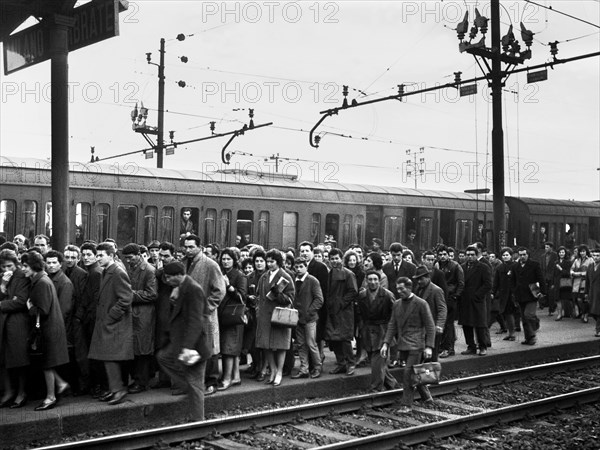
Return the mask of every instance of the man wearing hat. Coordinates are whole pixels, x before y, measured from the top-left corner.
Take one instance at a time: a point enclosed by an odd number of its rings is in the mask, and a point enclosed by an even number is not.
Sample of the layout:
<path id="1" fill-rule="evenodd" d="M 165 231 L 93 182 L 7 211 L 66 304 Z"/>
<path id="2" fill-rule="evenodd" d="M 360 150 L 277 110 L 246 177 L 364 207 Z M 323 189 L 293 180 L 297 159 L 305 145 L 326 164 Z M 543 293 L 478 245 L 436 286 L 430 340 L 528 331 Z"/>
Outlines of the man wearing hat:
<path id="1" fill-rule="evenodd" d="M 178 261 L 173 261 L 163 266 L 164 279 L 174 288 L 170 298 L 171 305 L 170 309 L 168 337 L 165 346 L 157 353 L 157 360 L 166 373 L 174 380 L 177 386 L 184 386 L 191 404 L 191 420 L 196 421 L 204 420 L 204 379 L 207 362 L 212 353 L 211 339 L 207 337 L 204 321 L 209 313 L 207 299 L 201 286 L 189 276 L 185 274 L 185 270 L 182 263 Z"/>
<path id="2" fill-rule="evenodd" d="M 447 307 L 443 290 L 431 281 L 431 274 L 429 270 L 425 265 L 417 267 L 413 280 L 416 285 L 415 294 L 427 302 L 435 324 L 436 333 L 434 346 L 432 349 L 432 354 L 431 361 L 438 361 L 438 353 L 442 335 L 444 328 L 447 315 Z"/>

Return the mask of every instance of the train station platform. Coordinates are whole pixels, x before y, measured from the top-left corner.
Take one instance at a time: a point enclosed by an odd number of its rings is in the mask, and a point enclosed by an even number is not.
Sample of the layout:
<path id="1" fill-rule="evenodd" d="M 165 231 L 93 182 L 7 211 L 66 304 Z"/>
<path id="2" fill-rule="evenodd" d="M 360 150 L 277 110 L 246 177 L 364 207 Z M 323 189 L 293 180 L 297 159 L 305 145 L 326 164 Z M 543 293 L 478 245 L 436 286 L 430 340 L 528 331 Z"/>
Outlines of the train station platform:
<path id="1" fill-rule="evenodd" d="M 62 398 L 55 409 L 39 412 L 32 410 L 41 400 L 31 400 L 21 409 L 0 409 L 0 449 L 24 448 L 54 443 L 59 439 L 78 436 L 95 437 L 126 430 L 151 428 L 184 422 L 187 403 L 184 396 L 172 396 L 169 389 L 157 389 L 129 396 L 121 405 L 110 406 L 87 396 Z M 456 355 L 442 360 L 442 377 L 456 377 L 526 362 L 530 363 L 569 359 L 577 356 L 600 354 L 600 338 L 595 338 L 595 323 L 592 318 L 587 325 L 576 319 L 565 319 L 557 323 L 554 316 L 547 316 L 547 310 L 537 310 L 541 325 L 538 335 L 538 342 L 535 346 L 522 345 L 523 333 L 517 333 L 516 342 L 504 341 L 505 334 L 495 334 L 498 329 L 497 323 L 491 327 L 492 346 L 486 356 L 459 355 L 466 347 L 460 326 L 457 327 Z M 245 407 L 321 397 L 341 396 L 352 393 L 365 392 L 369 385 L 370 367 L 358 368 L 353 376 L 328 374 L 334 364 L 333 354 L 326 352 L 323 374 L 319 379 L 293 379 L 285 376 L 280 386 L 276 387 L 247 378 L 242 373 L 242 384 L 206 397 L 206 418 L 220 416 L 225 410 L 229 415 L 238 413 Z M 401 369 L 393 369 L 392 373 L 400 380 Z"/>

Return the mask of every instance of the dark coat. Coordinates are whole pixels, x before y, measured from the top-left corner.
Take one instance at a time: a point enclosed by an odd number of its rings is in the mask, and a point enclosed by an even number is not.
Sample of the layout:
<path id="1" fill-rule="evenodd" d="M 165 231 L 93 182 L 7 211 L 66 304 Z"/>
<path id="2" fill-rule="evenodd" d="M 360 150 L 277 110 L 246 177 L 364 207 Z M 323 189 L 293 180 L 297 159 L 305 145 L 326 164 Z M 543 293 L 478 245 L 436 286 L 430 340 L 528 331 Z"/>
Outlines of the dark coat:
<path id="1" fill-rule="evenodd" d="M 457 301 L 464 289 L 464 272 L 460 264 L 452 260 L 438 263 L 438 268 L 444 273 L 447 287 L 446 303 L 455 305 Z"/>
<path id="2" fill-rule="evenodd" d="M 325 332 L 325 339 L 332 341 L 348 341 L 353 339 L 354 335 L 354 304 L 357 298 L 358 294 L 355 276 L 351 271 L 345 268 L 333 268 L 329 274 L 329 291 L 325 301 L 327 309 L 327 320 Z"/>
<path id="3" fill-rule="evenodd" d="M 507 306 L 515 303 L 515 299 L 514 295 L 516 284 L 516 277 L 514 269 L 515 262 L 503 263 L 495 270 L 494 275 L 492 293 L 494 297 L 494 303 L 497 303 L 497 306 L 499 313 L 503 313 L 507 310 Z"/>
<path id="4" fill-rule="evenodd" d="M 169 329 L 167 333 L 167 340 L 166 345 L 171 344 L 169 347 L 173 352 L 171 356 L 176 359 L 183 349 L 195 349 L 200 355 L 202 360 L 206 360 L 212 356 L 212 341 L 207 334 L 208 328 L 205 323 L 209 318 L 209 311 L 206 297 L 200 285 L 189 276 L 185 276 L 183 282 L 179 285 L 178 294 L 169 316 Z"/>
<path id="5" fill-rule="evenodd" d="M 398 298 L 398 293 L 396 287 L 396 280 L 401 277 L 406 277 L 412 279 L 416 271 L 416 265 L 406 261 L 402 260 L 399 269 L 397 273 L 394 267 L 394 262 L 389 262 L 383 265 L 382 269 L 384 273 L 388 279 L 389 290 L 394 294 L 395 298 Z"/>
<path id="6" fill-rule="evenodd" d="M 491 267 L 481 262 L 475 261 L 469 270 L 466 262 L 462 266 L 465 276 L 465 286 L 458 304 L 458 322 L 460 325 L 474 327 L 488 327 L 488 305 L 487 298 L 491 291 L 492 285 Z"/>
<path id="7" fill-rule="evenodd" d="M 285 307 L 289 307 L 294 304 L 295 296 L 294 282 L 284 269 L 280 268 L 274 277 L 272 282 L 269 283 L 270 271 L 265 272 L 260 278 L 258 288 L 257 328 L 255 346 L 259 348 L 274 350 L 285 350 L 289 349 L 291 337 L 291 328 L 283 327 L 271 327 L 271 320 L 272 314 L 276 306 Z M 270 300 L 267 296 L 271 289 L 278 284 L 280 278 L 285 278 L 289 283 L 282 292 L 277 295 L 274 300 Z"/>
<path id="8" fill-rule="evenodd" d="M 77 315 L 78 310 L 79 310 L 84 298 L 88 274 L 85 270 L 76 265 L 71 268 L 64 267 L 63 271 L 73 285 L 73 293 L 72 302 L 73 304 L 71 314 L 71 327 L 67 326 L 67 338 L 69 343 L 73 343 L 73 330 L 72 321 L 76 319 L 81 320 Z"/>
<path id="9" fill-rule="evenodd" d="M 58 299 L 54 285 L 45 272 L 37 272 L 31 278 L 31 284 L 30 299 L 33 305 L 29 312 L 31 320 L 31 325 L 35 326 L 37 314 L 40 314 L 40 323 L 45 347 L 45 351 L 41 363 L 42 369 L 50 369 L 67 363 L 69 360 L 65 327 Z"/>
<path id="10" fill-rule="evenodd" d="M 155 339 L 155 349 L 162 349 L 168 342 L 168 334 L 171 308 L 170 297 L 173 287 L 167 283 L 164 277 L 164 273 L 162 268 L 155 271 L 157 287 L 156 314 Z"/>
<path id="11" fill-rule="evenodd" d="M 121 267 L 114 263 L 105 270 L 100 287 L 95 325 L 88 357 L 92 359 L 104 361 L 115 361 L 130 360 L 134 358 L 133 343 L 133 332 L 131 308 L 133 293 L 128 275 Z"/>
<path id="12" fill-rule="evenodd" d="M 86 265 L 87 275 L 86 284 L 83 297 L 74 315 L 83 323 L 95 323 L 96 318 L 95 318 L 98 305 L 100 287 L 102 280 L 102 269 L 97 262 L 96 262 L 87 267 Z"/>
<path id="13" fill-rule="evenodd" d="M 572 263 L 570 259 L 565 257 L 562 261 L 558 260 L 555 266 L 554 279 L 554 284 L 557 288 L 559 292 L 558 297 L 561 300 L 570 300 L 572 297 L 572 287 L 570 286 L 560 287 L 560 279 L 567 279 L 571 280 L 570 270 Z"/>
<path id="14" fill-rule="evenodd" d="M 548 254 L 545 253 L 540 256 L 540 264 L 543 276 L 544 279 L 548 287 L 554 284 L 554 272 L 555 266 L 558 260 L 558 256 L 556 252 L 552 251 Z"/>
<path id="15" fill-rule="evenodd" d="M 600 266 L 594 265 L 596 264 L 591 264 L 587 269 L 585 289 L 586 294 L 589 302 L 590 308 L 590 314 L 597 316 L 600 316 Z"/>
<path id="16" fill-rule="evenodd" d="M 325 300 L 328 292 L 329 275 L 329 271 L 327 267 L 324 263 L 317 261 L 313 258 L 309 263 L 307 267 L 309 274 L 313 276 L 317 279 L 319 283 Z"/>
<path id="17" fill-rule="evenodd" d="M 529 258 L 523 266 L 519 261 L 515 264 L 514 269 L 516 277 L 515 296 L 519 303 L 537 302 L 537 298 L 534 297 L 529 286 L 535 283 L 539 283 L 541 293 L 546 294 L 546 286 L 541 269 L 541 267 L 539 263 L 530 259 Z"/>
<path id="18" fill-rule="evenodd" d="M 228 279 L 228 283 L 226 286 L 226 295 L 218 307 L 220 312 L 226 304 L 231 303 L 235 304 L 241 302 L 245 305 L 247 293 L 247 279 L 241 271 L 233 267 L 226 275 Z M 244 332 L 244 324 L 225 326 L 219 323 L 220 335 L 220 349 L 222 355 L 235 356 L 239 356 L 242 348 Z M 236 289 L 231 293 L 229 287 Z"/>
<path id="19" fill-rule="evenodd" d="M 428 285 L 423 289 L 422 289 L 417 285 L 413 288 L 417 296 L 425 300 L 428 304 L 436 327 L 443 329 L 445 325 L 447 314 L 447 306 L 442 288 L 437 285 L 431 280 Z"/>
<path id="20" fill-rule="evenodd" d="M 72 341 L 69 339 L 72 334 L 73 291 L 73 284 L 62 270 L 62 269 L 55 273 L 48 275 L 55 287 L 57 293 L 58 299 L 67 336 L 67 341 L 68 345 L 72 345 Z"/>
<path id="21" fill-rule="evenodd" d="M 131 283 L 131 287 L 133 291 L 132 312 L 132 319 L 134 346 L 134 355 L 152 355 L 154 351 L 154 345 L 156 313 L 155 302 L 156 304 L 157 295 L 155 271 L 152 265 L 142 260 L 136 267 L 127 270 Z"/>
<path id="22" fill-rule="evenodd" d="M 314 276 L 307 274 L 305 278 L 301 283 L 300 288 L 296 290 L 294 304 L 294 308 L 298 309 L 299 313 L 299 324 L 305 324 L 316 321 L 319 317 L 319 311 L 324 303 L 323 294 L 319 282 Z M 297 286 L 299 282 L 295 280 L 295 285 Z"/>
<path id="23" fill-rule="evenodd" d="M 372 301 L 369 297 L 370 292 L 368 288 L 360 292 L 358 300 L 358 308 L 361 325 L 360 335 L 363 349 L 368 352 L 380 351 L 387 331 L 387 326 L 391 318 L 393 306 L 395 302 L 393 294 L 388 290 L 380 286 L 377 290 Z"/>
<path id="24" fill-rule="evenodd" d="M 27 342 L 30 331 L 30 321 L 26 304 L 29 297 L 30 285 L 30 280 L 25 275 L 21 269 L 17 268 L 6 286 L 7 290 L 5 294 L 0 293 L 0 354 L 4 354 L 4 363 L 6 368 L 14 368 L 27 366 L 30 362 L 27 347 Z"/>
<path id="25" fill-rule="evenodd" d="M 413 294 L 407 299 L 403 299 L 398 301 L 394 304 L 391 317 L 384 340 L 385 343 L 389 345 L 394 337 L 397 339 L 399 351 L 421 351 L 428 347 L 433 348 L 435 341 L 435 325 L 427 302 Z"/>

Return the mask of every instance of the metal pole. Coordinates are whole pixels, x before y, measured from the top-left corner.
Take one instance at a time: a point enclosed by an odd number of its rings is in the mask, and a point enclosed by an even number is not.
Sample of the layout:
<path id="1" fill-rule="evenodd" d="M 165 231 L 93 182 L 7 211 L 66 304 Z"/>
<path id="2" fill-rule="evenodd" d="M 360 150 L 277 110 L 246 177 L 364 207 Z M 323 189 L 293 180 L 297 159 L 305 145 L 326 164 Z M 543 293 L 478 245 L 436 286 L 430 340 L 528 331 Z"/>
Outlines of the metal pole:
<path id="1" fill-rule="evenodd" d="M 165 83 L 164 66 L 165 44 L 165 39 L 161 37 L 160 44 L 160 60 L 158 68 L 159 71 L 158 75 L 159 79 L 158 100 L 158 121 L 157 128 L 158 128 L 156 149 L 157 157 L 157 168 L 163 168 L 164 133 L 164 100 L 165 94 L 164 89 Z"/>
<path id="2" fill-rule="evenodd" d="M 51 186 L 52 210 L 52 247 L 62 252 L 69 239 L 70 234 L 69 207 L 69 142 L 68 119 L 68 30 L 73 24 L 74 19 L 72 18 L 55 14 L 48 19 L 50 27 L 51 81 Z"/>
<path id="3" fill-rule="evenodd" d="M 502 79 L 501 58 L 500 17 L 499 0 L 491 0 L 491 16 L 492 62 L 491 84 L 492 94 L 492 118 L 493 122 L 492 137 L 493 190 L 494 227 L 494 243 L 493 248 L 498 253 L 501 247 L 506 245 L 505 224 L 505 208 L 504 163 L 502 118 Z"/>

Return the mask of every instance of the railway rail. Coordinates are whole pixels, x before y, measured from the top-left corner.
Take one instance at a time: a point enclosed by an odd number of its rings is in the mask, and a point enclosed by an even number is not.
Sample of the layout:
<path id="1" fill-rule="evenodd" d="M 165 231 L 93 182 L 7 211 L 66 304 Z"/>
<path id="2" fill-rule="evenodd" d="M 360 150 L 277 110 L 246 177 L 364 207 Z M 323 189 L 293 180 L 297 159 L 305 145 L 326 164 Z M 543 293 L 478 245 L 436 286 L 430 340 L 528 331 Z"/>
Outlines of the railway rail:
<path id="1" fill-rule="evenodd" d="M 329 449 L 360 448 L 392 448 L 400 443 L 411 445 L 425 442 L 433 436 L 440 438 L 459 434 L 464 431 L 484 428 L 521 419 L 600 400 L 600 376 L 590 369 L 600 365 L 600 355 L 445 381 L 430 389 L 435 401 L 431 406 L 417 402 L 411 413 L 395 413 L 401 390 L 362 395 L 197 422 L 50 446 L 42 449 L 139 449 L 192 441 L 204 448 L 227 449 L 260 448 L 268 445 L 274 448 L 315 448 Z M 344 428 L 348 433 L 338 432 L 336 428 Z"/>

